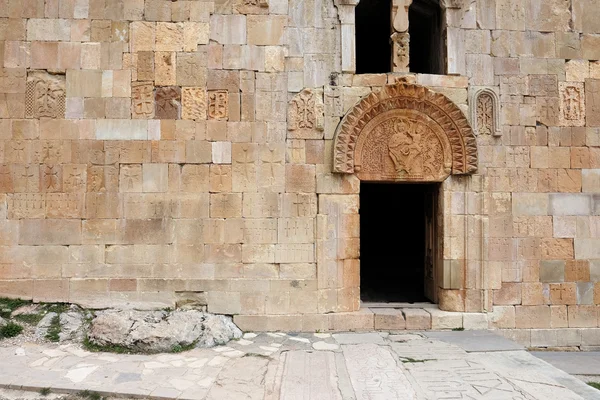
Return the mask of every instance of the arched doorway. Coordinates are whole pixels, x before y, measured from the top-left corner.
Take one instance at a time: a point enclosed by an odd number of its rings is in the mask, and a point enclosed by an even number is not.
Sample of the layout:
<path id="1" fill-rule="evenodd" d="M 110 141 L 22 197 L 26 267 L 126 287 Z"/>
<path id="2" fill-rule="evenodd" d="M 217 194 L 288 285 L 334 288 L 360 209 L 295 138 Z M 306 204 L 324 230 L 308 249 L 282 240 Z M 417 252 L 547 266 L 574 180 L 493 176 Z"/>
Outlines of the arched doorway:
<path id="1" fill-rule="evenodd" d="M 361 231 L 360 275 L 362 299 L 366 301 L 388 302 L 401 301 L 417 302 L 429 300 L 437 303 L 441 280 L 445 275 L 446 258 L 443 249 L 443 234 L 444 224 L 441 185 L 450 175 L 468 175 L 477 171 L 477 147 L 472 130 L 462 111 L 448 98 L 425 87 L 406 83 L 397 83 L 365 97 L 346 114 L 337 129 L 334 146 L 334 173 L 355 174 L 361 181 L 360 215 Z"/>

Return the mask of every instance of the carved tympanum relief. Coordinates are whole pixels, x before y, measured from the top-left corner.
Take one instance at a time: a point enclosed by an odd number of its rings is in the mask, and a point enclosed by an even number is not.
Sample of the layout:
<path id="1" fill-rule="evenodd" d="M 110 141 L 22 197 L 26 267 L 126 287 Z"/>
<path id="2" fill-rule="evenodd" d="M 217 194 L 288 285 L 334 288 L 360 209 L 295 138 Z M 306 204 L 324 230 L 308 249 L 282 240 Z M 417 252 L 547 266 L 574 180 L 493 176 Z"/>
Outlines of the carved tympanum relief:
<path id="1" fill-rule="evenodd" d="M 56 118 L 61 119 L 65 117 L 65 88 L 66 80 L 64 75 L 54 75 L 43 72 L 30 72 L 27 78 L 26 93 L 26 108 L 25 112 L 27 118 Z"/>
<path id="2" fill-rule="evenodd" d="M 322 138 L 324 127 L 324 113 L 323 92 L 318 90 L 308 89 L 304 89 L 292 98 L 288 106 L 288 137 L 293 138 L 315 139 Z"/>
<path id="3" fill-rule="evenodd" d="M 471 92 L 469 103 L 471 112 L 471 121 L 473 132 L 477 135 L 483 135 L 502 136 L 500 120 L 499 99 L 496 89 L 489 87 L 474 87 Z"/>
<path id="4" fill-rule="evenodd" d="M 477 168 L 477 153 L 475 137 L 467 120 L 461 110 L 445 96 L 418 85 L 403 83 L 385 86 L 380 92 L 366 96 L 346 114 L 336 131 L 334 151 L 334 172 L 345 173 L 356 173 L 361 180 L 384 181 L 422 181 L 427 182 L 442 181 L 450 174 L 473 174 Z"/>

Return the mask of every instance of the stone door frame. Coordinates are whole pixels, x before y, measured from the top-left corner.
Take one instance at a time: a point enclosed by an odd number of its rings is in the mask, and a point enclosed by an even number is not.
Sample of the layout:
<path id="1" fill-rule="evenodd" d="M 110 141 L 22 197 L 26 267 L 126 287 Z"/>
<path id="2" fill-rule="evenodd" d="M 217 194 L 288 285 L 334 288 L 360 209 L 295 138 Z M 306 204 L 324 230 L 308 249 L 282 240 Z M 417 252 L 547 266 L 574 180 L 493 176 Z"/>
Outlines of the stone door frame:
<path id="1" fill-rule="evenodd" d="M 436 261 L 437 298 L 441 309 L 452 311 L 481 311 L 486 308 L 483 279 L 475 285 L 477 293 L 470 293 L 471 297 L 480 298 L 467 307 L 467 280 L 484 273 L 484 239 L 482 234 L 470 236 L 465 225 L 460 233 L 454 238 L 453 228 L 447 220 L 451 217 L 454 197 L 467 196 L 470 175 L 477 173 L 478 161 L 476 139 L 467 119 L 459 107 L 446 97 L 420 85 L 399 82 L 382 88 L 362 98 L 344 117 L 336 129 L 334 140 L 333 172 L 345 176 L 367 181 L 441 183 L 439 190 Z M 360 297 L 359 281 L 360 269 L 351 272 L 357 274 L 355 296 Z M 410 149 L 405 158 L 406 152 L 396 152 L 395 147 Z M 418 169 L 410 166 L 420 157 Z M 337 207 L 335 218 L 344 218 Z M 398 164 L 389 160 L 394 158 L 402 159 Z M 338 253 L 338 262 L 347 262 Z M 469 265 L 478 270 L 468 272 Z M 410 157 L 413 150 L 416 157 Z M 319 260 L 319 270 L 323 266 Z M 411 132 L 408 136 L 402 132 Z M 358 213 L 358 209 L 349 211 Z M 358 302 L 354 302 L 356 311 Z"/>

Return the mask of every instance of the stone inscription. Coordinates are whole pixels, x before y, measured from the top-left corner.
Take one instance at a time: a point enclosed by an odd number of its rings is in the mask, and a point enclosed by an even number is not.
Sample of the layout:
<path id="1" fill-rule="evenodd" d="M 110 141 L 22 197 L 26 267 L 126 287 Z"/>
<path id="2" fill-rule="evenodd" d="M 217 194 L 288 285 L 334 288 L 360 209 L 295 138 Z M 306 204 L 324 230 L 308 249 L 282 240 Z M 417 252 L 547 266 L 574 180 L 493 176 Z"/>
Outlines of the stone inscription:
<path id="1" fill-rule="evenodd" d="M 324 108 L 322 92 L 309 89 L 305 89 L 293 97 L 289 104 L 288 111 L 288 130 L 290 133 L 288 137 L 293 138 L 321 138 L 324 127 Z"/>
<path id="2" fill-rule="evenodd" d="M 415 393 L 407 379 L 402 372 L 397 366 L 396 362 L 389 351 L 384 347 L 373 344 L 366 344 L 362 345 L 350 345 L 342 346 L 350 379 L 356 395 L 356 399 L 371 399 L 375 400 L 394 399 L 405 399 L 407 400 L 416 398 Z"/>

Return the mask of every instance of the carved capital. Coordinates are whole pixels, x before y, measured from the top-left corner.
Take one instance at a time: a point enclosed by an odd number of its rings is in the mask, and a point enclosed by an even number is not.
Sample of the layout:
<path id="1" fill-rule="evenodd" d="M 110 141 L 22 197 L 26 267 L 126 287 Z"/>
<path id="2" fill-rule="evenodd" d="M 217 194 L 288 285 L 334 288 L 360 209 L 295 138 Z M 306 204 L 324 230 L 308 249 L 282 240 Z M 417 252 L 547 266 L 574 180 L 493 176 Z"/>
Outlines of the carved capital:
<path id="1" fill-rule="evenodd" d="M 399 0 L 397 7 L 396 15 L 394 16 L 393 27 L 396 32 L 407 32 L 409 27 L 409 22 L 408 15 L 410 6 L 413 0 Z M 393 2 L 396 3 L 396 1 Z"/>

